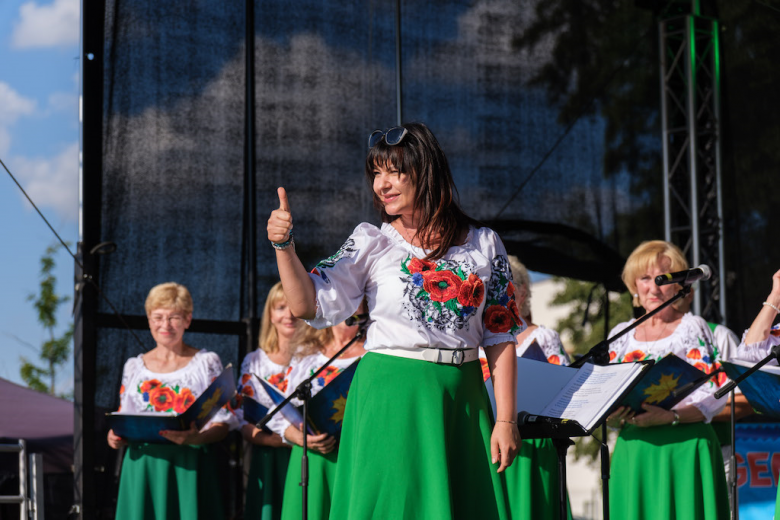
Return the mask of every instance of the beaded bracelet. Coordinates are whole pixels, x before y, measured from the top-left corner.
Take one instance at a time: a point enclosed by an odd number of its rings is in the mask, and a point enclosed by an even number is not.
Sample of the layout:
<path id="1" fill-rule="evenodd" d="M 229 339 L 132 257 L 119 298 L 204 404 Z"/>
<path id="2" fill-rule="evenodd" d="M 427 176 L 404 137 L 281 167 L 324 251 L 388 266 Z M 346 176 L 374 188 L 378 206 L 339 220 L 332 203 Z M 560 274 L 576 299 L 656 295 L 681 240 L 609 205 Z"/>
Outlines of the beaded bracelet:
<path id="1" fill-rule="evenodd" d="M 284 242 L 278 243 L 271 242 L 271 244 L 275 249 L 279 250 L 283 250 L 288 248 L 292 246 L 294 246 L 294 241 L 292 231 L 289 235 L 288 239 Z"/>
<path id="2" fill-rule="evenodd" d="M 767 301 L 764 301 L 762 305 L 771 307 L 777 314 L 780 314 L 780 308 L 779 308 L 773 304 Z"/>

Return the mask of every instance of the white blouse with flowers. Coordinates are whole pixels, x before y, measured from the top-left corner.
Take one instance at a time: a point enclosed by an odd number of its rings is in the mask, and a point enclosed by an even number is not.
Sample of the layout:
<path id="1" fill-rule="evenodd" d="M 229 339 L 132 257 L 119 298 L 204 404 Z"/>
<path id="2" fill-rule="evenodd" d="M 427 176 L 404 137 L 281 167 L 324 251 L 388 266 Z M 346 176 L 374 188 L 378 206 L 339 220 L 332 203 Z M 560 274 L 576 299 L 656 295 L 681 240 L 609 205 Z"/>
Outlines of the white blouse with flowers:
<path id="1" fill-rule="evenodd" d="M 286 395 L 295 390 L 300 383 L 309 377 L 330 359 L 322 353 L 318 353 L 304 357 L 289 373 L 287 381 Z M 311 389 L 311 396 L 313 397 L 345 369 L 358 360 L 360 356 L 348 358 L 338 358 L 320 372 L 317 378 L 312 380 Z M 284 438 L 284 433 L 291 424 L 279 413 L 280 421 L 269 421 L 269 428 Z M 304 403 L 295 397 L 292 401 L 292 404 L 299 407 Z"/>
<path id="2" fill-rule="evenodd" d="M 567 366 L 570 364 L 570 359 L 564 348 L 559 335 L 555 330 L 548 329 L 540 325 L 534 329 L 516 349 L 518 358 L 522 356 L 528 348 L 535 340 L 544 353 L 549 363 L 558 365 Z"/>
<path id="3" fill-rule="evenodd" d="M 659 360 L 671 352 L 707 374 L 721 367 L 721 358 L 713 340 L 712 332 L 705 320 L 686 312 L 679 324 L 670 336 L 654 341 L 638 341 L 635 337 L 635 329 L 610 344 L 609 354 L 611 363 L 633 362 L 648 359 Z M 716 399 L 713 394 L 723 384 L 728 380 L 724 373 L 718 373 L 716 383 L 711 379 L 678 403 L 674 408 L 681 408 L 691 404 L 701 411 L 707 423 L 724 408 L 727 399 Z M 617 325 L 610 333 L 610 338 L 631 324 L 634 320 Z"/>
<path id="4" fill-rule="evenodd" d="M 216 353 L 200 349 L 184 367 L 169 373 L 159 373 L 149 370 L 144 364 L 142 354 L 127 360 L 123 368 L 122 385 L 120 389 L 120 411 L 126 413 L 163 413 L 170 412 L 183 413 L 211 383 L 217 377 L 222 373 L 223 367 L 219 357 Z M 237 426 L 237 421 L 232 413 L 224 408 L 217 412 L 207 426 L 216 423 L 225 423 L 233 428 Z"/>
<path id="5" fill-rule="evenodd" d="M 281 365 L 272 361 L 261 348 L 247 354 L 242 363 L 238 391 L 242 399 L 252 398 L 270 410 L 274 408 L 273 402 L 256 378 L 257 376 L 276 388 L 283 394 L 287 393 L 288 385 L 288 376 L 298 361 L 298 358 L 293 357 L 288 365 Z M 278 421 L 283 421 L 281 414 L 277 414 L 269 422 L 267 427 L 273 431 L 277 430 L 274 425 Z M 243 416 L 243 409 L 239 408 L 236 413 L 242 425 L 246 423 Z"/>
<path id="6" fill-rule="evenodd" d="M 379 347 L 424 348 L 469 349 L 515 341 L 514 336 L 525 328 L 514 299 L 514 288 L 505 249 L 498 235 L 488 228 L 470 228 L 464 245 L 451 247 L 443 258 L 435 261 L 424 261 L 426 251 L 407 243 L 391 224 L 385 223 L 380 228 L 364 223 L 357 226 L 349 238 L 336 254 L 318 264 L 310 275 L 315 287 L 317 308 L 316 319 L 309 321 L 312 326 L 323 328 L 343 321 L 353 313 L 366 294 L 372 322 L 368 329 L 365 349 L 369 351 Z"/>
<path id="7" fill-rule="evenodd" d="M 744 332 L 741 342 L 737 350 L 736 358 L 746 361 L 756 363 L 762 360 L 771 353 L 771 349 L 780 343 L 780 323 L 772 327 L 768 336 L 764 341 L 748 344 L 744 343 L 749 329 Z M 778 365 L 778 360 L 772 359 L 767 365 Z"/>

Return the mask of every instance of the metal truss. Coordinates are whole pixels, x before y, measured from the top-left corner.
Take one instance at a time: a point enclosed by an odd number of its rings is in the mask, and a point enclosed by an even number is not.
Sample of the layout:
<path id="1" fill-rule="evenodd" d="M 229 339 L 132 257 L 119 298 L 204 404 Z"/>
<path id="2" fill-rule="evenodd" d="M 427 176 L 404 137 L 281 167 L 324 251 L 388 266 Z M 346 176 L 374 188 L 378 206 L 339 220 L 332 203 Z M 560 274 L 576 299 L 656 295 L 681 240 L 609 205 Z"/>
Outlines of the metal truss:
<path id="1" fill-rule="evenodd" d="M 718 21 L 694 15 L 687 15 L 665 19 L 659 22 L 660 38 L 664 183 L 665 238 L 682 249 L 692 267 L 705 263 L 713 271 L 710 280 L 701 282 L 695 292 L 692 311 L 711 322 L 724 324 L 726 319 L 724 252 L 722 225 L 720 134 L 720 74 L 718 28 Z"/>

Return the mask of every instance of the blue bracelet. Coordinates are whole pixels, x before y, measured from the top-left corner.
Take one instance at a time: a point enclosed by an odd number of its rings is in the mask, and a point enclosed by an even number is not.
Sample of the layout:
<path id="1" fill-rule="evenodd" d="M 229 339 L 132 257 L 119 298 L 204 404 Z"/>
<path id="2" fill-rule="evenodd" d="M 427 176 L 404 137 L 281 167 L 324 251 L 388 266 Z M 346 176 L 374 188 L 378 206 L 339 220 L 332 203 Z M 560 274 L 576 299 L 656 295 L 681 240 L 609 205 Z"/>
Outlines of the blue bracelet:
<path id="1" fill-rule="evenodd" d="M 271 242 L 271 244 L 275 249 L 279 250 L 283 250 L 288 248 L 292 246 L 294 246 L 294 241 L 292 231 L 289 235 L 288 239 L 284 242 L 278 243 Z"/>

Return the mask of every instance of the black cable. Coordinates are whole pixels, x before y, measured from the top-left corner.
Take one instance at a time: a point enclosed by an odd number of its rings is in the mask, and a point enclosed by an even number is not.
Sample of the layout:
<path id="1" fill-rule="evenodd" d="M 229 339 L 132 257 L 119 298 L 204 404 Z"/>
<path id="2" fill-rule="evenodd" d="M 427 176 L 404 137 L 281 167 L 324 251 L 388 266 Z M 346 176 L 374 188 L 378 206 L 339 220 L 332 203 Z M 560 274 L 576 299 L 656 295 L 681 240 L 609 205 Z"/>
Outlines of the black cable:
<path id="1" fill-rule="evenodd" d="M 25 197 L 49 228 L 84 274 L 82 276 L 83 280 L 89 282 L 96 290 L 100 296 L 111 309 L 124 326 L 133 336 L 144 351 L 149 351 L 140 339 L 130 327 L 119 312 L 101 290 L 97 283 L 93 279 L 91 275 L 84 273 L 84 267 L 77 257 L 70 249 L 68 245 L 60 236 L 46 218 L 2 160 L 0 158 L 0 163 Z"/>

